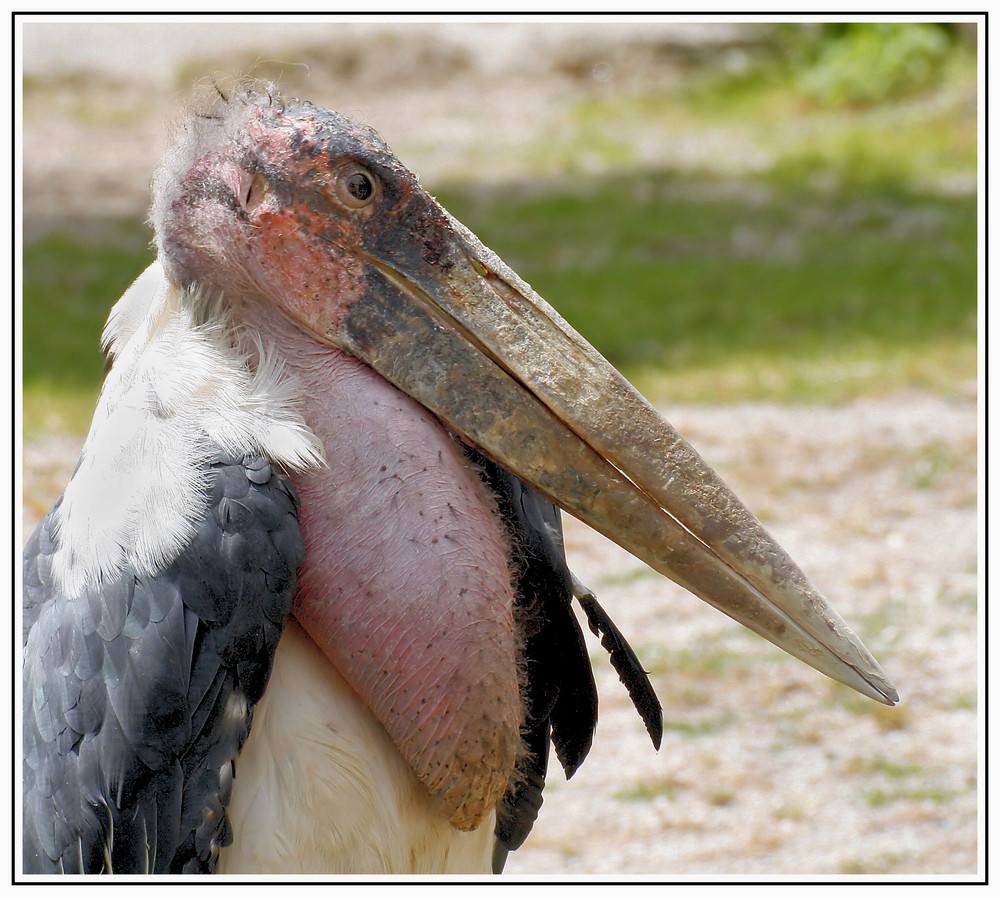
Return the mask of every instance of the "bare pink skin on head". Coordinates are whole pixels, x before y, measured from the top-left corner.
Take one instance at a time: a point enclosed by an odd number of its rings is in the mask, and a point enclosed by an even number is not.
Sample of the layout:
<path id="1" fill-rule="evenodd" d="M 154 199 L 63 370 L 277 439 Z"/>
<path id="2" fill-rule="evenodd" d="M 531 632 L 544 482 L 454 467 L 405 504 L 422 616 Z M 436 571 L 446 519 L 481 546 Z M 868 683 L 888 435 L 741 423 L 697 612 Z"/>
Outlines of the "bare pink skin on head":
<path id="1" fill-rule="evenodd" d="M 160 178 L 169 220 L 158 223 L 163 261 L 172 277 L 221 292 L 227 305 L 239 305 L 246 351 L 255 356 L 258 338 L 298 382 L 304 418 L 323 443 L 330 468 L 294 477 L 307 552 L 293 608 L 294 616 L 378 718 L 401 753 L 456 827 L 467 831 L 484 822 L 506 788 L 516 760 L 521 719 L 509 560 L 490 496 L 460 448 L 432 414 L 365 365 L 327 341 L 346 311 L 365 290 L 364 249 L 406 216 L 407 226 L 431 237 L 440 223 L 436 206 L 392 156 L 384 154 L 399 175 L 386 188 L 385 221 L 372 221 L 373 209 L 345 209 L 332 194 L 354 145 L 379 156 L 377 137 L 357 126 L 346 129 L 345 152 L 331 152 L 342 131 L 305 114 L 251 104 L 226 110 L 211 138 L 172 187 L 169 171 Z"/>
<path id="2" fill-rule="evenodd" d="M 341 156 L 324 129 L 331 123 L 300 116 L 285 116 L 281 111 L 253 103 L 229 108 L 230 119 L 218 126 L 228 132 L 208 147 L 184 175 L 178 189 L 161 188 L 166 177 L 159 175 L 158 191 L 169 196 L 169 226 L 156 225 L 161 239 L 161 256 L 170 273 L 183 283 L 194 280 L 204 287 L 227 293 L 253 293 L 263 297 L 319 336 L 333 336 L 341 319 L 364 290 L 365 242 L 375 234 L 390 234 L 399 227 L 405 239 L 436 240 L 438 228 L 447 228 L 442 210 L 419 186 L 416 178 L 391 155 L 374 132 L 338 116 L 338 136 L 380 163 L 394 175 L 391 202 L 363 209 L 345 209 L 336 198 L 336 185 L 352 162 L 351 153 Z"/>

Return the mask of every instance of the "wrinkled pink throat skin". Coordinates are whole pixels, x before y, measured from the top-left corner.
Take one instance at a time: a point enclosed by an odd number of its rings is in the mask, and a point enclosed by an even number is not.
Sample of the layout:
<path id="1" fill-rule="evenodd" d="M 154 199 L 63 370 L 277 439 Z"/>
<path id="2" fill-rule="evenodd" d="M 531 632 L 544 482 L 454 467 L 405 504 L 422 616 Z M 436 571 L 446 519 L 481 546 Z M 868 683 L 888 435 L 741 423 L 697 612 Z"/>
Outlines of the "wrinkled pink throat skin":
<path id="1" fill-rule="evenodd" d="M 519 718 L 510 576 L 502 540 L 487 492 L 457 446 L 430 414 L 353 358 L 335 350 L 307 376 L 323 382 L 310 383 L 309 421 L 325 444 L 330 469 L 296 478 L 307 552 L 293 614 L 379 719 L 408 762 L 459 829 L 476 828 L 503 792 L 515 758 Z"/>

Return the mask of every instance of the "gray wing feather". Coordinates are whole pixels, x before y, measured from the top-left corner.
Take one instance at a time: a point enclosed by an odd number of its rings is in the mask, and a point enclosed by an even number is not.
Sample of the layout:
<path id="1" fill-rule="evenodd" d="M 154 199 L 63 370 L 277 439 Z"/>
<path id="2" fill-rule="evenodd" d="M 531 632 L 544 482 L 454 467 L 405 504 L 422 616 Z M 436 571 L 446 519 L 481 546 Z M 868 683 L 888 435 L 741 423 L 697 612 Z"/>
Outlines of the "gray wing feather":
<path id="1" fill-rule="evenodd" d="M 253 706 L 264 692 L 279 637 L 290 607 L 295 574 L 304 552 L 296 514 L 297 499 L 290 484 L 272 472 L 265 459 L 228 457 L 220 453 L 208 469 L 209 504 L 190 542 L 175 560 L 155 577 L 142 577 L 129 569 L 70 601 L 54 587 L 50 561 L 59 544 L 51 511 L 27 544 L 24 560 L 24 828 L 24 872 L 212 872 L 220 848 L 231 840 L 225 812 L 232 784 L 234 760 L 249 733 Z"/>

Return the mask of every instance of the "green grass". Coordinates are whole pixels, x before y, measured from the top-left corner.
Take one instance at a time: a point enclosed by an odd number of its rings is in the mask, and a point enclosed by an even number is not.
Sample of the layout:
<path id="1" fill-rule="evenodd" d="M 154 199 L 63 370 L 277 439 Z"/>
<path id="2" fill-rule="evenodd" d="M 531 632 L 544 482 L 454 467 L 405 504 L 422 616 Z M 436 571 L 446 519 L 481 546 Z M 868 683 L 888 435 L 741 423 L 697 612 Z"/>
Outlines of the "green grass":
<path id="1" fill-rule="evenodd" d="M 859 875 L 890 874 L 910 858 L 910 852 L 886 852 L 872 858 L 845 860 L 840 870 L 842 874 L 853 875 Z"/>
<path id="2" fill-rule="evenodd" d="M 749 661 L 745 656 L 724 646 L 709 641 L 682 648 L 670 648 L 657 643 L 636 645 L 636 651 L 644 668 L 650 675 L 667 679 L 680 673 L 694 674 L 698 679 L 731 675 L 734 670 Z"/>
<path id="3" fill-rule="evenodd" d="M 897 801 L 944 803 L 962 795 L 962 792 L 943 788 L 929 788 L 899 789 L 890 789 L 878 788 L 865 791 L 864 798 L 871 807 L 882 807 Z"/>
<path id="4" fill-rule="evenodd" d="M 832 195 L 802 185 L 686 179 L 660 172 L 586 184 L 559 183 L 539 194 L 454 192 L 440 199 L 494 248 L 643 391 L 660 401 L 841 400 L 860 393 L 904 389 L 954 390 L 956 383 L 976 379 L 976 200 L 855 184 Z M 25 252 L 24 377 L 27 421 L 34 422 L 43 405 L 91 401 L 102 371 L 98 340 L 109 307 L 151 258 L 138 224 L 111 242 L 93 243 L 78 237 L 54 235 L 28 245 Z M 60 412 L 68 426 L 77 426 L 80 415 Z"/>
<path id="5" fill-rule="evenodd" d="M 925 774 L 925 767 L 920 764 L 902 764 L 891 761 L 881 757 L 877 757 L 872 761 L 872 765 L 875 770 L 882 773 L 892 779 L 898 779 Z"/>
<path id="6" fill-rule="evenodd" d="M 736 182 L 635 174 L 591 184 L 576 184 L 529 197 L 445 195 L 444 201 L 625 373 L 659 398 L 694 400 L 722 398 L 841 398 L 879 387 L 950 389 L 958 379 L 975 379 L 976 295 L 976 205 L 973 197 L 946 197 L 873 185 L 853 185 L 835 193 L 766 179 Z"/>
<path id="7" fill-rule="evenodd" d="M 110 307 L 152 259 L 147 228 L 137 222 L 93 238 L 58 233 L 27 243 L 24 251 L 23 342 L 24 430 L 28 439 L 42 431 L 85 433 L 104 372 L 100 338 Z"/>
<path id="8" fill-rule="evenodd" d="M 612 794 L 614 799 L 625 802 L 647 802 L 663 797 L 670 801 L 675 800 L 680 789 L 686 787 L 684 783 L 672 777 L 666 777 L 655 781 L 647 782 L 638 782 L 626 788 L 617 791 Z"/>
<path id="9" fill-rule="evenodd" d="M 663 725 L 664 732 L 674 732 L 684 737 L 693 738 L 714 734 L 731 724 L 734 716 L 728 713 L 718 717 L 693 720 L 664 720 Z"/>

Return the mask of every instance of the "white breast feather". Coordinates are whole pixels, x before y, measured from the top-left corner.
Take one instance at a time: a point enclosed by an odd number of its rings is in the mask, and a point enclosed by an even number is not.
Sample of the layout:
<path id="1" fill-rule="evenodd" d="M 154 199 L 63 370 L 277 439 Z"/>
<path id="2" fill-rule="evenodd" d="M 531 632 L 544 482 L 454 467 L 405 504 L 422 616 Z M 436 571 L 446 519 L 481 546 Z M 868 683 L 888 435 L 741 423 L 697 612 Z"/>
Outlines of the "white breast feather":
<path id="1" fill-rule="evenodd" d="M 233 794 L 228 813 L 234 836 L 233 844 L 221 851 L 218 873 L 264 874 L 383 874 L 490 873 L 494 838 L 492 813 L 475 832 L 461 832 L 453 827 L 403 759 L 376 718 L 294 620 L 290 619 L 280 641 L 267 691 L 255 710 L 252 730 L 237 762 Z"/>

